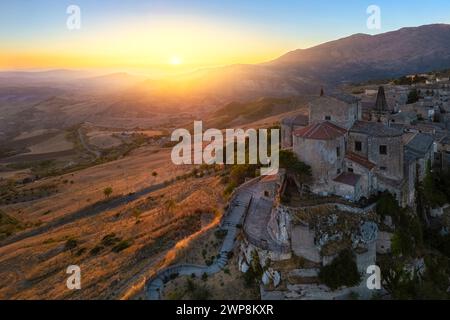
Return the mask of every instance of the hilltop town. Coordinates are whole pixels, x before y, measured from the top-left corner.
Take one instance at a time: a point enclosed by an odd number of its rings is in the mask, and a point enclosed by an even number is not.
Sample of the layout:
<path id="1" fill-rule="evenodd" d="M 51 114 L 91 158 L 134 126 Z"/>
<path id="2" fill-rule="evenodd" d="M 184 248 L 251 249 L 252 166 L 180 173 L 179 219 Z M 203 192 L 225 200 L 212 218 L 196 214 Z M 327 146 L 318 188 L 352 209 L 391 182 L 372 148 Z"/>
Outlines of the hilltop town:
<path id="1" fill-rule="evenodd" d="M 303 169 L 295 170 L 291 161 L 275 176 L 259 178 L 250 189 L 252 196 L 248 204 L 243 227 L 243 239 L 240 244 L 238 266 L 242 272 L 260 279 L 261 299 L 340 299 L 385 297 L 396 298 L 400 293 L 383 281 L 383 285 L 374 290 L 367 285 L 370 267 L 383 265 L 382 276 L 391 275 L 400 270 L 419 283 L 426 282 L 433 267 L 424 249 L 429 243 L 428 233 L 434 233 L 448 240 L 448 220 L 450 213 L 447 195 L 438 200 L 431 196 L 436 175 L 446 176 L 450 162 L 450 103 L 448 99 L 450 92 L 450 80 L 426 75 L 426 82 L 413 82 L 421 76 L 411 76 L 409 85 L 390 84 L 378 87 L 358 88 L 357 94 L 325 93 L 323 89 L 318 97 L 309 103 L 308 112 L 300 112 L 281 121 L 281 143 L 284 156 L 289 155 L 303 165 Z M 449 283 L 444 281 L 444 295 L 450 291 Z M 403 263 L 393 272 L 394 259 Z"/>

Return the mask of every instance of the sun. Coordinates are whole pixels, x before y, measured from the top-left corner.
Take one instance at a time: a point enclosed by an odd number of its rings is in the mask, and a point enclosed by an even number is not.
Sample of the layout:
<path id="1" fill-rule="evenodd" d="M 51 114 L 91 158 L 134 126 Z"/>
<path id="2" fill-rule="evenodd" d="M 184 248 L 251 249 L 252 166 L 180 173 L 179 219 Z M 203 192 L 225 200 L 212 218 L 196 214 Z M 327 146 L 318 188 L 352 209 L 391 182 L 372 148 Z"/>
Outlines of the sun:
<path id="1" fill-rule="evenodd" d="M 176 66 L 182 64 L 182 59 L 178 56 L 172 56 L 169 61 L 170 64 L 174 66 Z"/>

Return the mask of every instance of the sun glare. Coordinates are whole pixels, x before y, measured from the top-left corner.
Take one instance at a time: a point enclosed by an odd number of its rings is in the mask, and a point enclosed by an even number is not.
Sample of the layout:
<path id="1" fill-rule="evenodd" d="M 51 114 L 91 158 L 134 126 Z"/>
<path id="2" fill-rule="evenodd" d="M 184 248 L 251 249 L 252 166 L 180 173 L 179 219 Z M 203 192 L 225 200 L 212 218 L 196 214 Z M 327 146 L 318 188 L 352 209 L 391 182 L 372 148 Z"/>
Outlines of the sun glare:
<path id="1" fill-rule="evenodd" d="M 180 57 L 176 56 L 172 56 L 170 59 L 169 63 L 174 66 L 182 64 L 182 59 Z"/>

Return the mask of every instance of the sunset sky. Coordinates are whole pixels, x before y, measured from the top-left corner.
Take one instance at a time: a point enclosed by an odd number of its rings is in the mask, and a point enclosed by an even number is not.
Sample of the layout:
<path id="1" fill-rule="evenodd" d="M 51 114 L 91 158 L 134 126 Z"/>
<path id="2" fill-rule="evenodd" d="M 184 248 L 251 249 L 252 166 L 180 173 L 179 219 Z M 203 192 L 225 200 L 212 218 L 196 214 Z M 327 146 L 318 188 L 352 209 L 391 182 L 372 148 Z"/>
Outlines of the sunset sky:
<path id="1" fill-rule="evenodd" d="M 0 69 L 93 68 L 135 68 L 139 69 L 166 68 L 192 68 L 239 63 L 259 63 L 275 58 L 291 50 L 308 47 L 355 33 L 380 33 L 404 27 L 433 23 L 450 23 L 450 2 L 446 0 L 424 2 L 420 1 L 368 1 L 360 0 L 330 1 L 230 0 L 163 0 L 159 1 L 143 0 L 111 0 L 107 1 L 83 0 L 15 0 L 0 2 Z M 368 30 L 366 26 L 367 15 L 366 10 L 371 3 L 381 7 L 382 30 Z M 81 7 L 81 30 L 68 30 L 66 23 L 68 16 L 66 9 L 71 3 Z"/>

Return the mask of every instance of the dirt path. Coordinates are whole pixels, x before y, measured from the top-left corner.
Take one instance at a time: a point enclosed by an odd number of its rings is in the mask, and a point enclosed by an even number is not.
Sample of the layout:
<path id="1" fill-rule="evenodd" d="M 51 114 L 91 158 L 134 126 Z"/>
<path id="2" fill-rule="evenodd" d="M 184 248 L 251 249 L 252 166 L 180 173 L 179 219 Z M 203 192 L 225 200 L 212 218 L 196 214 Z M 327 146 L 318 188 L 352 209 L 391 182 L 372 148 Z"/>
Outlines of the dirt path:
<path id="1" fill-rule="evenodd" d="M 92 149 L 86 142 L 84 139 L 84 137 L 81 131 L 81 129 L 80 127 L 77 131 L 78 133 L 79 139 L 83 147 L 89 152 L 95 155 L 96 158 L 98 158 L 101 156 L 101 152 L 100 152 L 97 150 Z"/>

